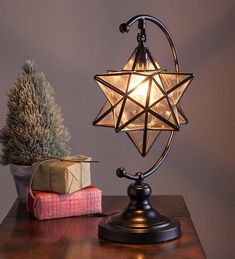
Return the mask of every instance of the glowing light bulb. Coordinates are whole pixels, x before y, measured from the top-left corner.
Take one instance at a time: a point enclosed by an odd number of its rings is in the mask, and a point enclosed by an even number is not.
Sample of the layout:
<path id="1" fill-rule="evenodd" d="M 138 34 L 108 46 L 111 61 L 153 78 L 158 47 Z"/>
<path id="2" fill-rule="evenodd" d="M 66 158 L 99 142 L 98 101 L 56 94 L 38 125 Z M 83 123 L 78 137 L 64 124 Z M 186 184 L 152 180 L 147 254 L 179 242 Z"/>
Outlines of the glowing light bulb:
<path id="1" fill-rule="evenodd" d="M 139 84 L 140 85 L 136 87 L 136 88 L 132 93 L 131 92 L 129 96 L 139 103 L 143 105 L 144 107 L 146 103 L 146 101 L 149 85 L 149 81 L 145 81 L 144 83 Z M 133 85 L 130 85 L 129 89 L 133 89 L 136 85 L 138 85 L 138 81 L 137 83 L 136 81 Z"/>

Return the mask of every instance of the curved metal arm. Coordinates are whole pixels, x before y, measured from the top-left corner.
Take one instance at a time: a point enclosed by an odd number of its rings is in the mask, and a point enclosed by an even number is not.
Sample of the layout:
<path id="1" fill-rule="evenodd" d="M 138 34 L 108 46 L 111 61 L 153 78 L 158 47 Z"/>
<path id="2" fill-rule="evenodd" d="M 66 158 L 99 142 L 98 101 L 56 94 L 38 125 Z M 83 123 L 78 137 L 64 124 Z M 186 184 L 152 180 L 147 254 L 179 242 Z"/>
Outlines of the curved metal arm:
<path id="1" fill-rule="evenodd" d="M 122 23 L 119 28 L 120 32 L 124 33 L 128 33 L 128 30 L 129 32 L 131 26 L 137 21 L 142 21 L 147 20 L 152 22 L 158 26 L 164 33 L 170 45 L 173 57 L 175 63 L 175 67 L 176 73 L 179 73 L 179 65 L 178 58 L 177 54 L 176 49 L 171 36 L 168 30 L 164 24 L 159 20 L 156 18 L 152 16 L 146 15 L 137 15 L 132 18 L 127 22 L 126 23 Z"/>
<path id="2" fill-rule="evenodd" d="M 148 177 L 149 176 L 160 167 L 167 155 L 171 147 L 172 143 L 175 133 L 176 132 L 172 131 L 169 137 L 168 141 L 164 150 L 160 157 L 157 161 L 153 166 L 152 168 L 151 168 L 143 174 L 144 178 Z"/>
<path id="3" fill-rule="evenodd" d="M 152 16 L 144 15 L 137 15 L 132 18 L 127 22 L 126 23 L 122 23 L 119 28 L 120 32 L 124 33 L 128 33 L 128 32 L 133 24 L 138 21 L 142 23 L 138 23 L 140 24 L 144 24 L 144 21 L 147 20 L 152 22 L 160 28 L 164 33 L 170 45 L 173 58 L 175 66 L 175 69 L 176 73 L 179 73 L 179 64 L 176 49 L 171 36 L 168 30 L 163 23 L 159 20 Z M 140 182 L 145 178 L 149 176 L 159 168 L 166 157 L 171 147 L 175 132 L 171 130 L 171 133 L 169 137 L 166 145 L 165 148 L 160 157 L 154 165 L 148 170 L 144 173 L 143 174 L 137 173 L 136 175 L 132 175 L 126 172 L 127 171 L 123 168 L 118 168 L 116 172 L 117 176 L 122 177 L 126 177 L 126 178 Z"/>

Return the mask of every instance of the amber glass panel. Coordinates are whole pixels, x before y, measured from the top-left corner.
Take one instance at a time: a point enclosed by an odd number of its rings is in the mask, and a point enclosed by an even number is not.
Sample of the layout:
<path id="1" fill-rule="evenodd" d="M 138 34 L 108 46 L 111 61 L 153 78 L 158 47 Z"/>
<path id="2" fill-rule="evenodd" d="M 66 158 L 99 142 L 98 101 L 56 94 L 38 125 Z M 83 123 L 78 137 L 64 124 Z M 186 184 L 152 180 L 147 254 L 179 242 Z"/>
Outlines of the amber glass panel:
<path id="1" fill-rule="evenodd" d="M 171 113 L 172 113 L 166 98 L 164 98 L 152 107 L 151 108 L 152 110 L 164 118 L 167 119 L 170 117 Z"/>
<path id="2" fill-rule="evenodd" d="M 187 124 L 188 122 L 188 121 L 184 113 L 180 107 L 177 107 L 179 122 L 181 124 Z"/>
<path id="3" fill-rule="evenodd" d="M 128 92 L 130 92 L 132 89 L 141 84 L 143 84 L 147 77 L 143 74 L 143 75 L 139 73 L 140 74 L 131 74 L 128 88 Z"/>
<path id="4" fill-rule="evenodd" d="M 186 81 L 184 84 L 180 85 L 168 95 L 171 100 L 174 104 L 177 104 L 184 93 L 188 86 L 191 81 L 190 79 L 190 81 Z"/>
<path id="5" fill-rule="evenodd" d="M 163 87 L 165 91 L 168 91 L 169 90 L 180 82 L 188 77 L 188 75 L 181 74 L 167 73 L 161 73 L 160 76 Z"/>
<path id="6" fill-rule="evenodd" d="M 165 92 L 164 88 L 163 87 L 162 81 L 160 75 L 160 73 L 158 73 L 153 76 L 154 80 L 153 81 L 155 80 L 156 81 L 155 84 L 157 84 L 160 88 L 161 86 L 161 89 Z"/>
<path id="7" fill-rule="evenodd" d="M 112 73 L 109 72 L 108 74 L 103 76 L 99 76 L 99 78 L 100 78 L 109 84 L 120 90 L 125 93 L 126 92 L 129 76 L 130 75 L 123 75 Z"/>
<path id="8" fill-rule="evenodd" d="M 143 53 L 141 53 L 145 58 L 144 63 L 143 64 L 143 59 L 140 54 L 136 53 L 138 52 L 138 48 L 137 47 L 131 55 L 126 64 L 124 65 L 123 70 L 153 70 L 160 69 L 160 65 L 156 62 L 150 53 L 146 52 L 146 49 L 142 49 Z M 135 66 L 133 68 L 134 62 L 136 62 Z M 151 55 L 151 59 L 150 57 Z"/>
<path id="9" fill-rule="evenodd" d="M 170 122 L 178 127 L 179 126 L 178 123 L 179 123 L 178 118 L 178 112 L 175 104 L 170 101 L 169 99 L 170 105 L 169 104 L 165 96 L 164 98 L 151 108 L 151 109 L 162 117 L 164 118 Z"/>
<path id="10" fill-rule="evenodd" d="M 124 64 L 123 70 L 132 70 L 136 54 L 137 50 L 137 48 L 136 48 L 129 58 L 125 65 Z"/>
<path id="11" fill-rule="evenodd" d="M 120 116 L 120 112 L 123 102 L 124 101 L 120 101 L 119 103 L 114 106 L 114 111 L 113 115 L 114 113 L 114 117 L 115 127 L 117 125 L 118 117 Z"/>
<path id="12" fill-rule="evenodd" d="M 138 117 L 133 121 L 128 124 L 124 129 L 123 127 L 123 131 L 139 130 L 143 130 L 145 127 L 145 113 L 143 114 Z M 126 122 L 122 121 L 121 120 L 121 125 L 122 125 Z M 128 121 L 127 119 L 126 123 Z"/>
<path id="13" fill-rule="evenodd" d="M 122 98 L 122 95 L 121 95 L 114 91 L 110 89 L 110 88 L 103 84 L 97 81 L 98 84 L 105 95 L 111 104 L 114 105 Z"/>
<path id="14" fill-rule="evenodd" d="M 161 120 L 157 118 L 157 117 L 150 113 L 148 113 L 148 123 L 147 125 L 148 129 L 157 130 L 173 130 L 173 128 Z"/>
<path id="15" fill-rule="evenodd" d="M 114 127 L 114 123 L 113 110 L 112 111 L 111 106 L 109 102 L 107 100 L 105 104 L 102 108 L 96 119 L 97 122 L 96 125 L 103 126 L 105 126 Z M 100 119 L 103 114 L 108 111 L 109 110 L 110 110 L 104 118 Z"/>
<path id="16" fill-rule="evenodd" d="M 154 130 L 149 130 L 147 131 L 146 146 L 146 153 L 148 152 L 155 140 L 159 135 L 160 133 L 160 131 Z"/>
<path id="17" fill-rule="evenodd" d="M 161 131 L 153 130 L 148 130 L 147 132 L 140 130 L 135 130 L 133 131 L 128 131 L 128 135 L 131 139 L 140 153 L 143 155 L 145 155 L 149 150 L 152 146 L 157 137 L 159 136 L 160 132 Z M 144 142 L 144 137 L 146 133 L 146 144 L 147 145 L 143 146 Z"/>
<path id="18" fill-rule="evenodd" d="M 101 116 L 103 114 L 109 109 L 111 108 L 111 106 L 109 102 L 107 100 L 104 105 L 98 115 L 97 118 Z"/>
<path id="19" fill-rule="evenodd" d="M 158 101 L 158 100 L 164 96 L 162 92 L 161 92 L 159 88 L 153 80 L 152 83 L 150 96 L 149 105 L 150 106 L 154 103 Z"/>
<path id="20" fill-rule="evenodd" d="M 104 126 L 113 127 L 115 126 L 114 123 L 113 111 L 112 111 L 109 113 L 97 123 L 97 125 Z"/>
<path id="21" fill-rule="evenodd" d="M 173 112 L 169 117 L 168 120 L 173 124 L 177 126 L 178 126 L 180 125 L 178 113 L 177 107 L 173 104 L 171 105 Z M 174 113 L 174 117 L 173 115 Z"/>
<path id="22" fill-rule="evenodd" d="M 155 59 L 152 54 L 152 52 L 151 54 L 149 49 L 148 48 L 147 56 L 147 60 L 148 62 L 146 63 L 150 65 L 147 66 L 147 70 L 151 68 L 149 67 L 152 67 L 153 61 L 154 63 L 156 68 L 154 68 L 155 71 L 157 67 L 157 69 L 160 69 L 160 65 L 159 64 Z"/>
<path id="23" fill-rule="evenodd" d="M 129 130 L 128 135 L 134 143 L 139 152 L 142 154 L 143 139 L 144 135 L 144 131 L 138 131 L 134 130 L 136 131 L 130 131 Z"/>
<path id="24" fill-rule="evenodd" d="M 146 62 L 142 62 L 141 58 L 137 56 L 137 60 L 136 64 L 134 68 L 134 70 L 138 70 L 142 71 L 149 70 L 156 70 L 156 69 L 152 62 L 149 58 L 148 55 L 144 61 Z"/>
<path id="25" fill-rule="evenodd" d="M 139 86 L 137 86 L 134 91 L 130 93 L 129 96 L 142 105 L 145 106 L 146 102 L 146 100 L 148 92 L 149 84 L 149 80 L 145 81 L 144 82 L 139 84 Z M 129 88 L 131 88 L 130 86 Z"/>

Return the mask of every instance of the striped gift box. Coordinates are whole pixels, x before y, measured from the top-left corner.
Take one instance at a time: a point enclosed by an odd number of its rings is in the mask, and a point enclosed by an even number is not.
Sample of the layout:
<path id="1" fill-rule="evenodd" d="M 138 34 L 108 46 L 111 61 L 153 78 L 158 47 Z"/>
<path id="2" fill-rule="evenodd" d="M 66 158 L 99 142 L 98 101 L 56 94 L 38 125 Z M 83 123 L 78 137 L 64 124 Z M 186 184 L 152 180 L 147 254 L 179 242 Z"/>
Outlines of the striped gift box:
<path id="1" fill-rule="evenodd" d="M 93 214 L 102 212 L 102 204 L 101 206 L 102 193 L 99 189 L 93 186 L 88 187 L 78 191 L 71 194 L 60 194 L 45 192 L 36 191 L 32 191 L 33 195 L 29 192 L 28 197 L 28 202 L 27 204 L 28 212 L 35 217 L 40 220 L 68 217 L 76 216 Z"/>

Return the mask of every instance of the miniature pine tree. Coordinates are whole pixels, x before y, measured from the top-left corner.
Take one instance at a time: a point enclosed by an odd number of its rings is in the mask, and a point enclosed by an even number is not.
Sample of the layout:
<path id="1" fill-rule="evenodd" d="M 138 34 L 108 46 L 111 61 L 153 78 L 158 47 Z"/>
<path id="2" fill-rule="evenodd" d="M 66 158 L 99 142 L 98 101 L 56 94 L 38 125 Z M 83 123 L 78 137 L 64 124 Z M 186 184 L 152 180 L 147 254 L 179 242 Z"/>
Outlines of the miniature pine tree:
<path id="1" fill-rule="evenodd" d="M 60 108 L 54 101 L 54 91 L 50 84 L 47 80 L 45 74 L 37 71 L 37 65 L 32 61 L 26 60 L 23 66 L 23 71 L 18 77 L 14 88 L 10 89 L 8 94 L 9 98 L 8 105 L 8 112 L 5 126 L 0 132 L 0 142 L 2 145 L 2 153 L 0 156 L 0 164 L 5 165 L 10 163 L 22 165 L 30 165 L 34 162 L 43 157 L 58 156 L 65 156 L 69 154 L 69 149 L 68 145 L 69 137 L 69 133 L 63 123 L 63 119 Z"/>

